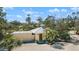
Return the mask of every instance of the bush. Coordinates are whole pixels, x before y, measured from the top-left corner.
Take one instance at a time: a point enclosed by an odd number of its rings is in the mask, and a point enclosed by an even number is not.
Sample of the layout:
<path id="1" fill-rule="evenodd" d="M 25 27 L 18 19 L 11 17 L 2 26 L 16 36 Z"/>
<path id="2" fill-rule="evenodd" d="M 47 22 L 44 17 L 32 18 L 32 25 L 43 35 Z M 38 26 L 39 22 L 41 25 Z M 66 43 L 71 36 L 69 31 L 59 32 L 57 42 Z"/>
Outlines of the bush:
<path id="1" fill-rule="evenodd" d="M 63 42 L 61 41 L 66 42 L 70 42 L 70 38 L 71 40 L 70 36 L 67 31 L 61 31 L 49 29 L 46 29 L 46 39 L 48 42 L 48 44 L 52 44 L 56 42 Z"/>
<path id="2" fill-rule="evenodd" d="M 62 41 L 69 42 L 70 40 L 70 36 L 67 31 L 59 31 L 59 37 L 61 40 Z"/>
<path id="3" fill-rule="evenodd" d="M 3 40 L 4 35 L 2 34 L 4 33 L 0 33 L 0 41 Z"/>
<path id="4" fill-rule="evenodd" d="M 51 44 L 55 41 L 57 40 L 58 36 L 59 36 L 58 31 L 50 29 L 46 29 L 46 40 L 47 40 L 49 44 Z"/>
<path id="5" fill-rule="evenodd" d="M 0 46 L 2 48 L 10 50 L 9 51 L 13 48 L 17 46 L 21 45 L 21 42 L 17 40 L 10 34 L 5 34 L 4 39 L 1 41 Z"/>

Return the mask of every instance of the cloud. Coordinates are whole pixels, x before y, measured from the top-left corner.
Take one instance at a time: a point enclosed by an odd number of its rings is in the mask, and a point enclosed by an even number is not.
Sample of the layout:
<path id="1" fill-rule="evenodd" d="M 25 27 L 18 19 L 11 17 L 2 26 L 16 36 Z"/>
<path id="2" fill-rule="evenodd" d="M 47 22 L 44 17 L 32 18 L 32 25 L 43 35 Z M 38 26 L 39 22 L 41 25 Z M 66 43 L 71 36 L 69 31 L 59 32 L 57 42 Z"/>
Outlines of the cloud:
<path id="1" fill-rule="evenodd" d="M 32 14 L 30 15 L 34 14 L 38 14 L 40 12 L 29 10 L 27 10 L 23 9 L 22 12 L 26 14 Z"/>
<path id="2" fill-rule="evenodd" d="M 37 14 L 44 14 L 44 12 L 32 11 L 32 9 L 27 10 L 23 9 L 22 12 L 25 14 L 32 14 L 30 15 Z"/>
<path id="3" fill-rule="evenodd" d="M 34 17 L 39 17 L 41 15 L 34 15 Z"/>
<path id="4" fill-rule="evenodd" d="M 6 10 L 13 10 L 15 8 L 13 7 L 3 7 L 3 12 L 6 12 Z"/>
<path id="5" fill-rule="evenodd" d="M 22 15 L 16 15 L 17 18 L 16 19 L 21 22 L 24 23 L 25 21 L 25 17 L 22 17 Z"/>
<path id="6" fill-rule="evenodd" d="M 57 8 L 53 9 L 50 9 L 47 11 L 52 13 L 55 12 L 59 12 L 61 11 Z"/>
<path id="7" fill-rule="evenodd" d="M 16 14 L 17 18 L 22 18 L 22 16 L 21 15 L 17 15 Z"/>
<path id="8" fill-rule="evenodd" d="M 67 9 L 63 9 L 59 10 L 58 8 L 53 8 L 55 9 L 50 9 L 47 11 L 53 13 L 56 12 L 67 12 Z"/>
<path id="9" fill-rule="evenodd" d="M 33 12 L 31 11 L 21 10 L 26 14 L 33 14 Z"/>
<path id="10" fill-rule="evenodd" d="M 18 15 L 6 14 L 6 17 L 11 17 L 12 18 L 17 16 Z"/>
<path id="11" fill-rule="evenodd" d="M 53 8 L 55 9 L 50 9 L 47 11 L 51 13 L 48 14 L 51 14 L 55 16 L 57 17 L 55 18 L 61 18 L 65 17 L 69 14 L 70 16 L 70 12 L 68 12 L 68 9 L 64 8 L 59 9 L 57 8 Z"/>
<path id="12" fill-rule="evenodd" d="M 61 9 L 61 12 L 67 12 L 67 9 Z"/>
<path id="13" fill-rule="evenodd" d="M 3 9 L 7 10 L 8 9 L 13 10 L 15 8 L 13 7 L 4 7 Z"/>
<path id="14" fill-rule="evenodd" d="M 73 7 L 69 9 L 73 10 L 71 11 L 79 11 L 79 7 Z"/>

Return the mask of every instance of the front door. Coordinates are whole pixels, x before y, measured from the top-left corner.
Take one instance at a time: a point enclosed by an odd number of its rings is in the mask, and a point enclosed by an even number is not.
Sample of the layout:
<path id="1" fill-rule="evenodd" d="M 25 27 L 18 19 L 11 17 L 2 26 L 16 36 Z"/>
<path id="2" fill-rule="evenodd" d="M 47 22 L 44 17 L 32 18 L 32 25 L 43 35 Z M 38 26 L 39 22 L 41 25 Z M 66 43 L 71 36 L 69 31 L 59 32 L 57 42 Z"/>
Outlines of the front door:
<path id="1" fill-rule="evenodd" d="M 39 40 L 42 40 L 42 34 L 39 34 Z"/>

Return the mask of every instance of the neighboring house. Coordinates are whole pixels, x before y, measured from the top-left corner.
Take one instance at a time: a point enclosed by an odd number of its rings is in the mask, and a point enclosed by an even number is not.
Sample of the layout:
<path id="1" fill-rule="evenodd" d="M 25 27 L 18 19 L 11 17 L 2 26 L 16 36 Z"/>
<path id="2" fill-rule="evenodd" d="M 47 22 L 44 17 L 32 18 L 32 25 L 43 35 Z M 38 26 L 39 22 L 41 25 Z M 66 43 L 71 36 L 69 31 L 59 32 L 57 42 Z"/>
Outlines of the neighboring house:
<path id="1" fill-rule="evenodd" d="M 44 31 L 45 30 L 41 27 L 38 28 L 34 29 L 33 29 L 29 31 L 17 31 L 12 33 L 15 38 L 19 40 L 29 41 L 30 40 L 40 40 L 44 37 L 42 35 Z"/>

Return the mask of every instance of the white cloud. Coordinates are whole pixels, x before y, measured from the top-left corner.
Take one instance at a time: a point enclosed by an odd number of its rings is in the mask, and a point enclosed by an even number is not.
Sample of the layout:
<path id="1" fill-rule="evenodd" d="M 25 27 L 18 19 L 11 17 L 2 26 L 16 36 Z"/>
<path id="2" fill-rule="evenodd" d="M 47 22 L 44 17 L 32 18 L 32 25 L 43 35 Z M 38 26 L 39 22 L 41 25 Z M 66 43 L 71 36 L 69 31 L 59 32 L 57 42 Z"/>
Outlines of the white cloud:
<path id="1" fill-rule="evenodd" d="M 33 12 L 31 11 L 21 10 L 24 12 L 22 13 L 29 14 L 33 14 Z"/>
<path id="2" fill-rule="evenodd" d="M 7 9 L 12 10 L 15 8 L 13 7 L 4 7 L 3 10 L 3 12 L 6 12 L 6 10 L 9 10 Z"/>
<path id="3" fill-rule="evenodd" d="M 9 9 L 13 10 L 15 8 L 13 7 L 6 7 Z"/>
<path id="4" fill-rule="evenodd" d="M 6 9 L 5 10 L 9 9 L 13 10 L 15 8 L 13 7 L 5 7 L 2 9 Z"/>
<path id="5" fill-rule="evenodd" d="M 3 8 L 3 12 L 6 12 L 5 8 L 4 10 Z"/>
<path id="6" fill-rule="evenodd" d="M 20 22 L 25 23 L 26 21 L 21 19 Z"/>
<path id="7" fill-rule="evenodd" d="M 15 15 L 19 18 L 22 18 L 22 16 L 20 15 Z"/>
<path id="8" fill-rule="evenodd" d="M 25 22 L 25 18 L 20 15 L 16 15 L 17 18 L 16 19 L 21 22 L 24 23 Z"/>
<path id="9" fill-rule="evenodd" d="M 61 9 L 61 12 L 67 12 L 67 9 Z"/>
<path id="10" fill-rule="evenodd" d="M 59 12 L 61 11 L 57 8 L 53 9 L 51 9 L 47 11 L 52 13 L 55 12 Z"/>
<path id="11" fill-rule="evenodd" d="M 22 12 L 26 14 L 32 14 L 30 15 L 34 14 L 38 14 L 40 12 L 29 10 L 27 10 L 23 9 Z"/>
<path id="12" fill-rule="evenodd" d="M 59 10 L 58 8 L 53 8 L 55 9 L 50 9 L 47 11 L 53 13 L 56 12 L 67 12 L 67 9 L 63 9 Z"/>
<path id="13" fill-rule="evenodd" d="M 79 7 L 74 7 L 70 9 L 73 11 L 79 11 Z"/>
<path id="14" fill-rule="evenodd" d="M 10 14 L 5 15 L 9 17 L 12 16 L 14 16 Z"/>
<path id="15" fill-rule="evenodd" d="M 41 15 L 34 15 L 34 17 L 39 17 Z"/>

